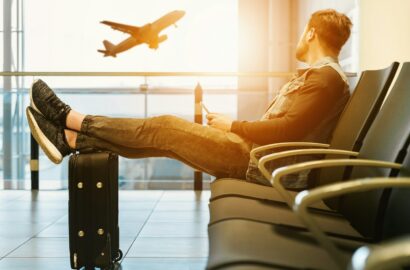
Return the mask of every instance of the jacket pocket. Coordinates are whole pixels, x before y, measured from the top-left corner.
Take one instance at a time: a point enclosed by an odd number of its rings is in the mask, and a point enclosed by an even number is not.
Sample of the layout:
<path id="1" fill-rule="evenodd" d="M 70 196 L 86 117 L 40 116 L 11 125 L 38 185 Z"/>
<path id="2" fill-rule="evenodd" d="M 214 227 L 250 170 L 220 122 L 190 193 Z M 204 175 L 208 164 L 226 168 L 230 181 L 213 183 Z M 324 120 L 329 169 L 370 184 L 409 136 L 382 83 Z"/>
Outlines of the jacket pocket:
<path id="1" fill-rule="evenodd" d="M 289 110 L 292 105 L 296 95 L 297 95 L 297 92 L 292 91 L 291 93 L 287 93 L 286 95 L 282 94 L 278 96 L 276 101 L 269 111 L 266 112 L 264 119 L 270 119 L 280 117 L 286 114 Z"/>

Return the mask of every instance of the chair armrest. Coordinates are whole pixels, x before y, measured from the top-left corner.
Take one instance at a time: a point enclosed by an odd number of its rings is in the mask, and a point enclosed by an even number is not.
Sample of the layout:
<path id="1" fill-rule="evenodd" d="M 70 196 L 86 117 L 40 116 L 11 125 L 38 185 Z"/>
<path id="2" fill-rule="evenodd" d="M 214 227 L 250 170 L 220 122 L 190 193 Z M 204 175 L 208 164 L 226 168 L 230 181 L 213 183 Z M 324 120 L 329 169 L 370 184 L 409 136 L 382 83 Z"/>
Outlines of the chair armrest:
<path id="1" fill-rule="evenodd" d="M 265 165 L 268 162 L 278 159 L 292 156 L 309 155 L 322 155 L 329 154 L 349 156 L 357 156 L 360 154 L 357 152 L 349 151 L 345 150 L 331 149 L 301 149 L 299 150 L 289 150 L 271 154 L 264 156 L 259 160 L 258 167 L 264 177 L 269 181 L 272 177 L 271 172 L 268 171 Z"/>
<path id="2" fill-rule="evenodd" d="M 330 144 L 326 144 L 311 142 L 287 142 L 283 143 L 277 143 L 260 146 L 255 148 L 251 150 L 250 155 L 250 159 L 257 165 L 259 161 L 256 155 L 259 153 L 267 150 L 280 148 L 291 147 L 305 147 L 305 148 L 309 147 L 328 148 Z"/>
<path id="3" fill-rule="evenodd" d="M 284 198 L 290 207 L 292 208 L 294 203 L 293 198 L 287 191 L 280 181 L 280 178 L 284 176 L 292 173 L 296 173 L 301 171 L 319 168 L 332 167 L 348 166 L 383 167 L 387 168 L 400 169 L 402 165 L 397 163 L 382 161 L 363 159 L 330 159 L 328 160 L 310 161 L 282 167 L 275 170 L 272 174 L 271 183 L 275 188 Z"/>
<path id="4" fill-rule="evenodd" d="M 401 238 L 387 242 L 377 246 L 371 247 L 364 246 L 358 249 L 354 254 L 351 261 L 349 269 L 354 270 L 373 270 L 396 269 L 401 269 L 405 265 L 410 265 L 410 236 Z"/>
<path id="5" fill-rule="evenodd" d="M 401 178 L 384 178 L 362 179 L 332 184 L 310 190 L 311 191 L 306 190 L 299 193 L 296 197 L 293 209 L 301 220 L 312 233 L 313 235 L 318 241 L 329 253 L 337 263 L 345 268 L 346 267 L 346 263 L 342 255 L 336 246 L 320 228 L 315 221 L 313 216 L 308 211 L 308 207 L 313 203 L 321 200 L 339 196 L 350 193 L 367 191 L 380 188 L 405 187 L 410 187 L 410 177 L 403 177 Z"/>

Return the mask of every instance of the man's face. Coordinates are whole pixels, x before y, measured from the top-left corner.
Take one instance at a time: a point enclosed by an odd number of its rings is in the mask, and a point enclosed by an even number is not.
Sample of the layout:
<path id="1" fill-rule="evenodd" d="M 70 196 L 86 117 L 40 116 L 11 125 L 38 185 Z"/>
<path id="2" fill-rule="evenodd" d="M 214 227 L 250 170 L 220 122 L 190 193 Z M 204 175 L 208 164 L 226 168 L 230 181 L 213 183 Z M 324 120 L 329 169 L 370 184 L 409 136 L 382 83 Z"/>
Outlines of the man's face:
<path id="1" fill-rule="evenodd" d="M 310 34 L 306 25 L 303 33 L 302 36 L 301 36 L 296 48 L 296 56 L 297 60 L 304 62 L 306 61 L 307 57 L 306 57 L 309 50 L 309 41 L 308 43 L 309 37 L 308 38 L 309 34 Z"/>

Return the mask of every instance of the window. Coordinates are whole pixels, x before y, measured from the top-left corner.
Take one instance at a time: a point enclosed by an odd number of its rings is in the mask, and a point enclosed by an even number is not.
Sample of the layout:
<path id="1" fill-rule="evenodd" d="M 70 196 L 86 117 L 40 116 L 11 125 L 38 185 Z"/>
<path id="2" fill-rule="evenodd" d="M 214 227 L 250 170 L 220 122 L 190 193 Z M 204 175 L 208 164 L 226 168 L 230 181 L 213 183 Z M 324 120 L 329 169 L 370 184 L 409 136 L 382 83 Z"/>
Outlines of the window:
<path id="1" fill-rule="evenodd" d="M 212 1 L 160 0 L 144 1 L 126 0 L 118 1 L 100 0 L 82 1 L 78 0 L 68 1 L 40 0 L 42 1 L 25 1 L 21 3 L 18 11 L 13 9 L 13 19 L 20 11 L 24 15 L 23 22 L 24 42 L 13 43 L 13 51 L 23 51 L 24 65 L 20 70 L 33 71 L 137 71 L 143 72 L 158 71 L 237 71 L 237 0 Z M 193 90 L 199 81 L 205 89 L 236 89 L 236 78 L 147 77 L 48 77 L 43 79 L 59 92 L 61 98 L 78 110 L 85 113 L 127 117 L 147 117 L 164 113 L 173 114 L 193 120 L 194 107 L 192 94 L 172 94 L 173 90 Z M 158 50 L 151 50 L 144 44 L 117 55 L 117 58 L 104 57 L 96 50 L 103 48 L 102 40 L 106 39 L 117 44 L 127 37 L 127 34 L 116 31 L 98 22 L 106 20 L 137 26 L 152 22 L 169 12 L 177 9 L 186 11 L 186 15 L 177 23 L 177 28 L 171 26 L 162 32 L 168 35 L 168 40 L 160 44 Z M 175 180 L 192 182 L 193 172 L 190 168 L 174 160 L 157 159 L 133 160 L 121 159 L 120 164 L 120 177 L 122 186 L 133 188 L 138 187 L 154 187 L 167 188 L 160 185 L 170 180 L 168 186 L 177 188 L 185 185 L 174 186 Z M 23 109 L 28 105 L 27 89 L 35 78 L 26 77 L 23 84 L 13 83 L 12 96 L 13 103 L 11 119 L 13 127 L 11 142 L 13 146 L 12 173 L 11 179 L 22 182 L 30 179 L 29 163 L 29 132 Z M 52 164 L 40 151 L 40 188 L 63 188 L 67 186 L 67 159 L 59 166 Z M 204 99 L 209 107 L 236 116 L 236 94 L 205 94 Z M 148 85 L 148 92 L 136 94 L 141 85 Z M 161 90 L 162 94 L 150 94 L 150 89 Z M 20 188 L 29 187 L 28 181 L 16 186 Z M 231 107 L 223 107 L 229 103 Z"/>

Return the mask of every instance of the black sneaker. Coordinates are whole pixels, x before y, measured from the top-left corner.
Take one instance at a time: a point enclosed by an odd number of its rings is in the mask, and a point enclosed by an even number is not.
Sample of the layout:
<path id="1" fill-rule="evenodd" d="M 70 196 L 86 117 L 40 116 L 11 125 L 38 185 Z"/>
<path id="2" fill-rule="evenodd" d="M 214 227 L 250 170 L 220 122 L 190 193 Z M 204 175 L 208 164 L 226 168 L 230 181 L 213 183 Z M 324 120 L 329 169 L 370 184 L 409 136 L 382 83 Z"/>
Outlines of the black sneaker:
<path id="1" fill-rule="evenodd" d="M 47 119 L 63 127 L 67 126 L 66 125 L 66 118 L 68 113 L 71 109 L 70 107 L 59 99 L 53 91 L 46 83 L 39 79 L 34 82 L 31 87 L 30 91 L 30 95 L 31 105 L 35 110 L 43 115 Z"/>
<path id="2" fill-rule="evenodd" d="M 30 128 L 32 134 L 35 139 L 47 156 L 51 161 L 57 164 L 61 163 L 63 157 L 67 155 L 72 152 L 66 141 L 63 127 L 54 125 L 53 123 L 49 121 L 40 113 L 39 113 L 33 108 L 29 106 L 26 110 L 27 117 Z"/>

